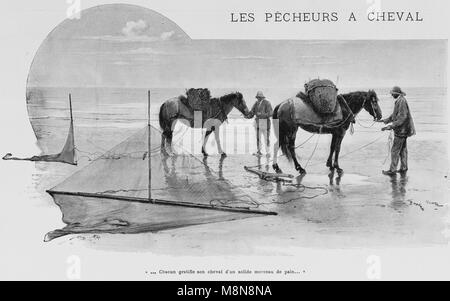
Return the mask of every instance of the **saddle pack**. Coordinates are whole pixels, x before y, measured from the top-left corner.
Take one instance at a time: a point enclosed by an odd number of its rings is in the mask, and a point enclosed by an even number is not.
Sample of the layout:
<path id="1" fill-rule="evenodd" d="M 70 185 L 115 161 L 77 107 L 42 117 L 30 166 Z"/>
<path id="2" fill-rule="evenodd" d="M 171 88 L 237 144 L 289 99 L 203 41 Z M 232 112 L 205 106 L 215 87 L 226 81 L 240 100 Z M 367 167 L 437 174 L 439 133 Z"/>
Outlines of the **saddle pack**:
<path id="1" fill-rule="evenodd" d="M 186 91 L 186 97 L 182 96 L 180 97 L 181 101 L 191 108 L 195 111 L 206 111 L 208 107 L 210 104 L 211 99 L 211 95 L 209 89 L 205 88 L 191 88 Z"/>
<path id="2" fill-rule="evenodd" d="M 335 84 L 331 80 L 323 79 L 314 79 L 304 85 L 307 97 L 307 101 L 313 108 L 317 113 L 321 115 L 332 114 L 335 110 L 337 104 L 337 100 L 338 90 Z"/>

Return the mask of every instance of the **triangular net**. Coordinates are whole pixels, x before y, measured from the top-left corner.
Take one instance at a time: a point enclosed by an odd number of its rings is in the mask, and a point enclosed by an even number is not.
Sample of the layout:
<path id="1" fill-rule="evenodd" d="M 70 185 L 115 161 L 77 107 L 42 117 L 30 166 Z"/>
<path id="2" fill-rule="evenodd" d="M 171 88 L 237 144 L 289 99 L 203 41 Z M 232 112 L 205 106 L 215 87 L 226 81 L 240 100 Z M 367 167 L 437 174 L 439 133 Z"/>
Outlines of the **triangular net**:
<path id="1" fill-rule="evenodd" d="M 204 163 L 194 156 L 186 152 L 182 155 L 168 157 L 160 154 L 161 131 L 151 126 L 141 130 L 95 160 L 89 165 L 49 191 L 51 193 L 67 193 L 79 195 L 115 198 L 115 197 L 141 201 L 167 201 L 176 204 L 195 204 L 207 207 L 225 207 L 239 209 L 254 209 L 254 202 L 248 195 L 227 180 L 222 179 Z M 177 148 L 182 147 L 174 142 Z M 151 138 L 149 143 L 149 128 Z M 147 153 L 150 148 L 150 157 Z M 151 176 L 151 185 L 148 184 Z"/>
<path id="2" fill-rule="evenodd" d="M 75 147 L 74 134 L 74 130 L 71 103 L 70 106 L 70 124 L 67 136 L 66 141 L 60 153 L 56 154 L 41 155 L 37 155 L 27 158 L 21 158 L 15 157 L 9 153 L 5 155 L 2 159 L 5 160 L 30 161 L 39 162 L 39 161 L 44 162 L 54 162 L 65 163 L 75 165 L 77 164 L 75 154 L 76 154 Z"/>

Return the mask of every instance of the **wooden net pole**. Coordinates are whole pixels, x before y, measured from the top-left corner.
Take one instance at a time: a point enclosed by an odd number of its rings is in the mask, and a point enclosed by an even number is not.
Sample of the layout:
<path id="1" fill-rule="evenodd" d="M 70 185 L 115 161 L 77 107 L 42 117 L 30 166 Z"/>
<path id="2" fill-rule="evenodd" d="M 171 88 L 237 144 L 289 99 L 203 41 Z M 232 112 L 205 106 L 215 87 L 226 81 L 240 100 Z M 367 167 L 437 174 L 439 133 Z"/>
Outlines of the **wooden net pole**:
<path id="1" fill-rule="evenodd" d="M 151 188 L 152 190 L 151 181 L 151 126 L 150 122 L 151 114 L 151 92 L 152 91 L 148 90 L 148 197 L 150 202 L 154 202 L 151 196 Z"/>

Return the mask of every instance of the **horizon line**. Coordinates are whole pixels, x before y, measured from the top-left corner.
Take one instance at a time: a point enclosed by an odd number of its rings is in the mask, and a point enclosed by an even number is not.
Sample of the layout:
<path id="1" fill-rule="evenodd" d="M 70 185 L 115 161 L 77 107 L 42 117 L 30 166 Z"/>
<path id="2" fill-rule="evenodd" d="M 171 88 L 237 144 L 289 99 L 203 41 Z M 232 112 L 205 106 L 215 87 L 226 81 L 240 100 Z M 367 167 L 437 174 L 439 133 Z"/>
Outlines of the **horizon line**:
<path id="1" fill-rule="evenodd" d="M 88 89 L 99 88 L 103 88 L 134 89 L 188 89 L 194 87 L 176 87 L 172 86 L 160 87 L 131 86 L 124 87 L 118 86 L 59 86 L 41 85 L 43 86 L 37 85 L 30 85 L 26 87 L 26 89 L 31 88 L 84 88 Z M 416 85 L 406 85 L 402 87 L 411 88 L 449 88 L 446 86 L 438 86 L 424 85 L 420 86 Z M 284 89 L 282 88 L 289 89 L 297 88 L 298 87 L 288 86 L 266 86 L 265 89 Z M 227 87 L 209 86 L 208 89 L 235 89 L 239 87 Z M 367 88 L 369 87 L 360 85 L 358 86 L 342 86 L 338 87 L 339 89 L 346 88 Z M 241 89 L 262 89 L 262 86 L 247 86 L 245 87 L 241 87 Z M 372 89 L 390 88 L 393 86 L 389 86 L 372 86 L 371 90 Z M 198 87 L 203 87 L 202 85 Z"/>

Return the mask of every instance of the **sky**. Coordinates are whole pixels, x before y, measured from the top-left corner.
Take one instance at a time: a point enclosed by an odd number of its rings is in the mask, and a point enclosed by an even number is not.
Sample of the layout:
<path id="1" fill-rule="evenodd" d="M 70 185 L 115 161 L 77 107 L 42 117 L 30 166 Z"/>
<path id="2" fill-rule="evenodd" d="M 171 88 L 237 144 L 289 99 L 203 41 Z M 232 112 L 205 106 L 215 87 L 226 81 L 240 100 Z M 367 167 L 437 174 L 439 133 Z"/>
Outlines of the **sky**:
<path id="1" fill-rule="evenodd" d="M 172 21 L 149 9 L 127 5 L 108 5 L 89 9 L 83 12 L 79 20 L 66 20 L 56 27 L 43 42 L 33 61 L 28 78 L 28 86 L 67 87 L 131 87 L 160 88 L 171 87 L 178 88 L 201 87 L 219 88 L 238 87 L 302 87 L 305 82 L 313 78 L 328 78 L 334 81 L 341 87 L 364 87 L 373 88 L 397 85 L 408 87 L 445 87 L 447 82 L 447 40 L 402 40 L 386 41 L 380 40 L 328 41 L 306 40 L 192 40 Z"/>

